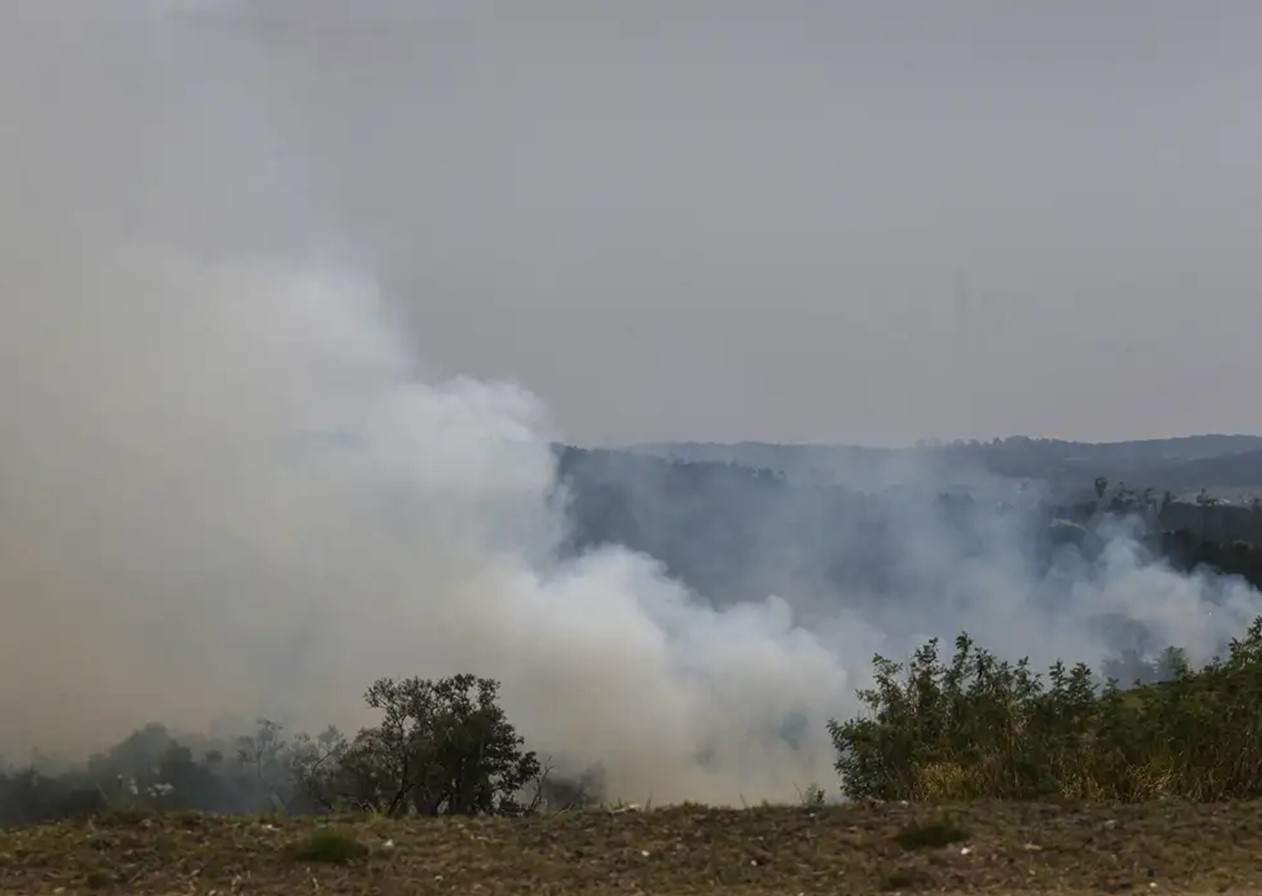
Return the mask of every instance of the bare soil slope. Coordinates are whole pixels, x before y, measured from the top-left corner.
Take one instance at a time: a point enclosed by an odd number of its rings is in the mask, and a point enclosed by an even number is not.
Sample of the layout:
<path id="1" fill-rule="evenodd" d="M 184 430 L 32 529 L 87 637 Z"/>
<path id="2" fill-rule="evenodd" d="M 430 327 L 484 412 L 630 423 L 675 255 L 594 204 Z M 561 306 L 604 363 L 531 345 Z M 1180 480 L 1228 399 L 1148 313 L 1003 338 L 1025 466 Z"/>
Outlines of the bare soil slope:
<path id="1" fill-rule="evenodd" d="M 729 810 L 682 807 L 640 813 L 580 812 L 524 820 L 478 819 L 320 821 L 186 815 L 139 816 L 120 813 L 100 818 L 0 832 L 0 894 L 142 893 L 155 894 L 390 894 L 394 893 L 529 894 L 840 894 L 886 892 L 1223 893 L 1262 892 L 1262 803 L 1199 805 L 1167 803 L 1141 806 L 989 804 L 938 807 L 897 805 Z"/>

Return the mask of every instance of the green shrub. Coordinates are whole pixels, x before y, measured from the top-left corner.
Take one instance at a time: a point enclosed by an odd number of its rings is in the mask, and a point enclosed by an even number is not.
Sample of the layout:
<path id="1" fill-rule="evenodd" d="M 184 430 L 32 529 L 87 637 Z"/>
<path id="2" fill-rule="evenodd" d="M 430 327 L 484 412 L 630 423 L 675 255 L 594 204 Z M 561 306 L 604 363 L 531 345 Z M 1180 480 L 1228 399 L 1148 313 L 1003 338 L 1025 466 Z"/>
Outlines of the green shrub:
<path id="1" fill-rule="evenodd" d="M 829 724 L 845 793 L 852 798 L 933 800 L 1070 798 L 1132 801 L 1163 797 L 1218 800 L 1262 795 L 1262 616 L 1240 640 L 1232 641 L 1229 657 L 1193 672 L 1177 650 L 1162 657 L 1173 678 L 1168 681 L 1122 691 L 1112 679 L 1100 687 L 1088 666 L 1055 663 L 1044 677 L 1032 671 L 1027 660 L 1003 663 L 961 634 L 949 665 L 940 661 L 936 640 L 919 649 L 906 666 L 875 656 L 875 686 L 858 694 L 868 710 L 863 716 Z"/>
<path id="2" fill-rule="evenodd" d="M 333 829 L 323 829 L 312 833 L 292 847 L 292 853 L 295 858 L 304 861 L 338 864 L 345 864 L 366 857 L 369 852 L 368 847 L 360 842 L 350 833 Z"/>
<path id="3" fill-rule="evenodd" d="M 969 832 L 952 820 L 945 818 L 934 820 L 913 822 L 903 828 L 896 838 L 899 846 L 906 850 L 912 850 L 942 847 L 967 840 L 969 836 Z"/>

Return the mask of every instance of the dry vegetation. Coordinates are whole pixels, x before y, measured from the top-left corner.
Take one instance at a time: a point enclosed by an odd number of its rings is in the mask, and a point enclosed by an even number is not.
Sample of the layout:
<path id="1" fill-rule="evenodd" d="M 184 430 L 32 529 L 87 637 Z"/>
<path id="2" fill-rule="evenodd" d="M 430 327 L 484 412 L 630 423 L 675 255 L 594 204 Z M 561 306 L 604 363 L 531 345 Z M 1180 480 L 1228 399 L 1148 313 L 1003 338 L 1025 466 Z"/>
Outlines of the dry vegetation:
<path id="1" fill-rule="evenodd" d="M 211 815 L 122 813 L 0 832 L 0 894 L 130 893 L 138 894 L 565 893 L 652 893 L 835 894 L 889 892 L 1262 892 L 1262 803 L 1206 804 L 1171 802 L 1126 805 L 977 803 L 933 807 L 888 803 L 839 807 L 724 810 L 689 807 L 621 813 L 593 810 L 527 818 L 269 819 Z"/>
<path id="2" fill-rule="evenodd" d="M 580 808 L 547 811 L 553 802 L 517 799 L 533 780 L 540 797 L 547 770 L 527 751 L 495 701 L 495 683 L 463 676 L 436 682 L 378 682 L 368 696 L 381 695 L 382 723 L 348 740 L 337 737 L 301 741 L 286 753 L 273 727 L 240 751 L 240 763 L 263 793 L 276 795 L 271 771 L 297 770 L 285 815 L 214 814 L 159 807 L 162 800 L 203 798 L 234 779 L 191 762 L 184 747 L 161 769 L 182 775 L 175 790 L 152 796 L 149 784 L 124 791 L 131 803 L 102 808 L 47 800 L 56 780 L 21 774 L 10 779 L 9 804 L 35 807 L 0 830 L 0 895 L 97 893 L 232 896 L 248 894 L 455 893 L 799 894 L 903 892 L 1186 893 L 1262 892 L 1262 617 L 1228 649 L 1228 656 L 1194 671 L 1175 650 L 1166 655 L 1165 682 L 1132 689 L 1099 686 L 1089 668 L 1054 665 L 1044 679 L 1023 663 L 1003 663 L 962 636 L 948 659 L 930 642 L 904 666 L 876 657 L 876 685 L 863 693 L 867 713 L 832 725 L 846 806 L 823 806 L 821 789 L 806 791 L 802 806 L 735 810 L 677 806 L 648 812 Z M 31 824 L 31 813 L 58 806 L 79 817 Z"/>

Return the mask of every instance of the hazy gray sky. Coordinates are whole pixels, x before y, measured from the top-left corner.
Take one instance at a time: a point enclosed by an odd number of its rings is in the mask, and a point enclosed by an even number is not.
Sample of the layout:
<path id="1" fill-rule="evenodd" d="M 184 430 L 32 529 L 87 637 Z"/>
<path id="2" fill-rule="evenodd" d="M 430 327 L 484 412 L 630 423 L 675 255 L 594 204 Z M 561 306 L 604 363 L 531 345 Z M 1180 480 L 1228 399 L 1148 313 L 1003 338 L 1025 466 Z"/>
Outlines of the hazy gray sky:
<path id="1" fill-rule="evenodd" d="M 427 360 L 449 372 L 515 378 L 545 398 L 570 437 L 588 442 L 684 439 L 903 441 L 1023 433 L 1098 440 L 1196 431 L 1259 431 L 1257 385 L 1262 380 L 1262 3 L 1207 0 L 898 2 L 898 0 L 384 0 L 150 3 L 194 13 L 169 52 L 204 54 L 173 67 L 188 83 L 166 83 L 161 90 L 211 96 L 219 79 L 240 75 L 243 46 L 266 63 L 248 68 L 285 155 L 254 179 L 221 185 L 253 192 L 277 171 L 301 185 L 405 306 Z M 125 4 L 96 6 L 49 63 L 63 100 L 126 63 L 117 35 L 102 23 Z M 141 111 L 159 70 L 165 32 L 148 35 L 156 69 L 134 66 L 135 85 L 108 95 Z M 195 142 L 231 159 L 231 115 L 210 116 Z M 48 73 L 5 92 L 54 102 Z M 125 112 L 93 104 L 104 123 Z"/>

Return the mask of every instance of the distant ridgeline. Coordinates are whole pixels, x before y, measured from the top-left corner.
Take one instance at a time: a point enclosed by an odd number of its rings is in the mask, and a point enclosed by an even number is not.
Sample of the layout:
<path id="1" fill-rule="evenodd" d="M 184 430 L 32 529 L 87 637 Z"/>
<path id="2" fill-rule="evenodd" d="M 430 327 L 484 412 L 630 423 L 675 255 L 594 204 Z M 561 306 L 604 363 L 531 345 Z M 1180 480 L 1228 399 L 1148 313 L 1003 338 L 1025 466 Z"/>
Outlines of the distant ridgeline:
<path id="1" fill-rule="evenodd" d="M 1174 492 L 1175 496 L 1193 495 L 1203 488 L 1215 493 L 1262 494 L 1262 437 L 1247 435 L 1203 435 L 1187 437 L 1106 443 L 1088 443 L 1017 436 L 989 441 L 925 442 L 911 448 L 816 445 L 673 443 L 637 446 L 631 450 L 641 454 L 684 461 L 709 461 L 792 472 L 796 477 L 809 470 L 871 474 L 899 458 L 913 457 L 920 463 L 974 466 L 998 475 L 1020 479 L 1036 479 L 1078 488 L 1089 488 L 1096 477 Z"/>
<path id="2" fill-rule="evenodd" d="M 818 462 L 786 470 L 744 465 L 740 446 L 668 452 L 660 447 L 632 450 L 583 449 L 559 445 L 554 448 L 571 528 L 567 551 L 578 551 L 604 544 L 619 544 L 655 557 L 670 574 L 717 603 L 754 599 L 815 583 L 831 590 L 853 585 L 856 592 L 885 593 L 897 587 L 898 556 L 905 548 L 886 485 L 866 492 L 831 483 Z M 1058 506 L 1041 505 L 1037 514 L 1014 514 L 1014 524 L 1029 526 L 1032 540 L 1051 533 L 1088 533 L 1102 517 L 1137 515 L 1149 521 L 1151 547 L 1181 569 L 1206 564 L 1262 587 L 1262 501 L 1230 505 L 1202 491 L 1184 499 L 1163 488 L 1133 489 L 1103 477 L 1068 479 L 1059 468 L 1050 479 L 1065 498 Z M 938 513 L 957 515 L 943 530 L 965 541 L 974 536 L 966 509 L 975 499 L 966 491 L 939 495 Z M 879 449 L 859 449 L 864 453 L 846 460 L 851 481 L 876 481 L 891 459 Z M 776 459 L 775 446 L 756 446 L 759 459 Z M 792 445 L 783 459 L 793 460 Z"/>

